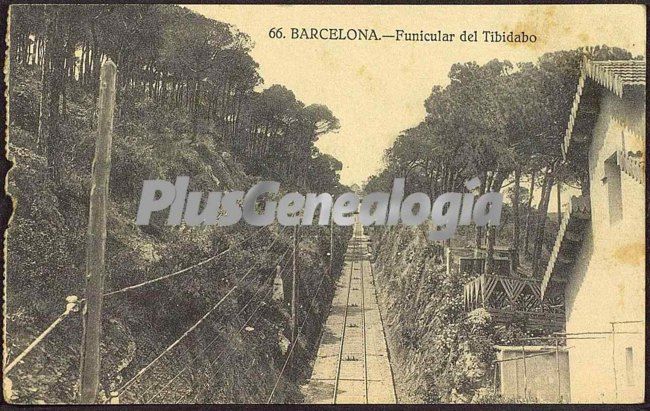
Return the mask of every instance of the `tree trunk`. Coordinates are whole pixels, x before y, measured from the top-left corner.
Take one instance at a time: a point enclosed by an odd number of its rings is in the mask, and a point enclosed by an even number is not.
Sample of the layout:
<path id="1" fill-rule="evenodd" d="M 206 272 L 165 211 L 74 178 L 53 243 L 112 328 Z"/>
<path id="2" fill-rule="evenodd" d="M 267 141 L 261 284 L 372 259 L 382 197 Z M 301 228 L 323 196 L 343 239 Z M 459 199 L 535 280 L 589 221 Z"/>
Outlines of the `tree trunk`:
<path id="1" fill-rule="evenodd" d="M 47 146 L 48 166 L 53 180 L 58 180 L 58 172 L 62 158 L 59 154 L 61 145 L 59 132 L 60 122 L 60 102 L 64 85 L 65 73 L 64 67 L 65 57 L 65 51 L 63 39 L 63 28 L 61 12 L 57 11 L 54 16 L 54 31 L 51 44 L 51 66 L 50 76 L 49 113 L 48 127 Z"/>
<path id="2" fill-rule="evenodd" d="M 553 170 L 552 168 L 547 171 L 545 177 L 544 192 L 540 202 L 534 242 L 533 263 L 533 273 L 534 277 L 538 277 L 540 273 L 540 268 L 542 248 L 542 244 L 545 232 L 545 225 L 549 202 L 550 202 L 550 195 L 553 184 Z"/>
<path id="3" fill-rule="evenodd" d="M 485 273 L 493 273 L 494 269 L 494 248 L 496 240 L 496 226 L 492 225 L 488 225 L 487 228 L 486 263 L 485 261 Z M 496 192 L 500 191 L 502 185 L 507 175 L 507 173 L 500 171 L 493 174 L 492 183 L 492 187 L 490 187 L 490 191 Z"/>
<path id="4" fill-rule="evenodd" d="M 530 187 L 529 196 L 527 204 L 527 211 L 525 231 L 524 240 L 524 253 L 528 256 L 530 255 L 529 250 L 529 241 L 531 225 L 532 213 L 532 202 L 534 193 L 536 172 L 532 170 L 531 176 L 531 180 Z"/>
<path id="5" fill-rule="evenodd" d="M 483 228 L 477 225 L 475 228 L 476 228 L 475 235 L 475 242 L 476 250 L 480 248 L 483 241 Z M 486 190 L 486 183 L 487 185 L 486 177 L 487 173 L 483 172 L 481 176 L 481 183 L 479 189 L 479 196 L 484 194 Z"/>
<path id="6" fill-rule="evenodd" d="M 512 256 L 512 264 L 513 272 L 517 270 L 519 263 L 520 229 L 520 210 L 519 205 L 520 197 L 519 193 L 521 176 L 521 170 L 519 166 L 516 166 L 514 174 L 514 186 L 513 205 L 512 203 L 513 211 L 514 227 L 512 245 L 513 249 Z"/>
<path id="7" fill-rule="evenodd" d="M 49 121 L 50 117 L 49 113 L 50 79 L 51 81 L 50 65 L 52 50 L 52 37 L 54 33 L 54 20 L 50 13 L 50 6 L 45 5 L 45 18 L 46 32 L 44 38 L 44 51 L 41 78 L 41 97 L 39 111 L 39 123 L 37 139 L 37 148 L 40 154 L 44 157 L 47 165 L 48 157 L 47 149 L 48 147 Z"/>
<path id="8" fill-rule="evenodd" d="M 560 226 L 562 221 L 561 200 L 561 183 L 559 180 L 556 185 L 557 193 L 557 217 L 558 227 Z"/>
<path id="9" fill-rule="evenodd" d="M 590 192 L 590 186 L 589 175 L 590 174 L 586 173 L 582 176 L 580 185 L 581 191 L 581 195 L 586 197 L 589 196 Z"/>

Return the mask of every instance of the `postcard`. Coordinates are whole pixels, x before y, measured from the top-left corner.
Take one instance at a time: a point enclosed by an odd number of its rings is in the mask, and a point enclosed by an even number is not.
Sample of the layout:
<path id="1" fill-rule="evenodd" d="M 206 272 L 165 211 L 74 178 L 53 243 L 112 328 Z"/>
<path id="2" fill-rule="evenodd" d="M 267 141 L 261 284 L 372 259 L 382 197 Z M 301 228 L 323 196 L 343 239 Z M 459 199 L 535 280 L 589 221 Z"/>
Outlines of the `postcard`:
<path id="1" fill-rule="evenodd" d="M 6 86 L 4 256 L 3 395 L 9 404 L 372 404 L 643 403 L 645 392 L 646 6 L 641 4 L 491 5 L 49 4 L 13 4 L 8 6 L 4 79 Z"/>

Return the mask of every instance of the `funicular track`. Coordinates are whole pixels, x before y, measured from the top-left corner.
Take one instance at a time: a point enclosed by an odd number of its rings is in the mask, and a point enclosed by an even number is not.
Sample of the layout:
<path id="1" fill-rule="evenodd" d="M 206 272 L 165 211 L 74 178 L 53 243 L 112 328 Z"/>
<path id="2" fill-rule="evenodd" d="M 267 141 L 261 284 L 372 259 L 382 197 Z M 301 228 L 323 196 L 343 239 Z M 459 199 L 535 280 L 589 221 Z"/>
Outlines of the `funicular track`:
<path id="1" fill-rule="evenodd" d="M 346 266 L 337 286 L 330 314 L 324 328 L 320 346 L 309 383 L 303 387 L 306 403 L 348 404 L 353 403 L 395 403 L 396 399 L 381 318 L 378 307 L 367 249 L 367 240 L 363 233 L 361 225 L 357 223 L 346 254 Z"/>

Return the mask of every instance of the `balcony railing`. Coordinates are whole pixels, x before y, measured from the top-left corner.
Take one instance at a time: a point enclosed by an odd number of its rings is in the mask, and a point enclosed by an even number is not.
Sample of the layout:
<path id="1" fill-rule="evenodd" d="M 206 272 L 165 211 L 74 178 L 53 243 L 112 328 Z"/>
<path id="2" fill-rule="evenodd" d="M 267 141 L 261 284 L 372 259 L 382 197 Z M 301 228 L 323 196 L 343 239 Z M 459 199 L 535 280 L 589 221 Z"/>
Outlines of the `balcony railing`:
<path id="1" fill-rule="evenodd" d="M 645 181 L 645 162 L 643 156 L 640 152 L 635 153 L 618 150 L 617 155 L 617 161 L 621 170 L 633 178 L 642 185 Z"/>
<path id="2" fill-rule="evenodd" d="M 484 249 L 479 249 L 468 247 L 463 248 L 452 248 L 449 250 L 452 263 L 455 269 L 462 273 L 479 275 L 484 273 L 487 256 L 487 251 Z M 493 257 L 493 269 L 494 273 L 504 275 L 513 274 L 512 261 L 513 249 L 506 247 L 501 247 L 495 246 Z"/>
<path id="3" fill-rule="evenodd" d="M 464 299 L 466 311 L 470 312 L 482 308 L 492 315 L 496 322 L 505 324 L 514 322 L 537 329 L 554 330 L 562 330 L 564 326 L 564 306 L 562 297 L 550 298 L 542 301 L 541 294 L 541 281 L 521 277 L 487 274 L 483 274 L 464 285 Z"/>

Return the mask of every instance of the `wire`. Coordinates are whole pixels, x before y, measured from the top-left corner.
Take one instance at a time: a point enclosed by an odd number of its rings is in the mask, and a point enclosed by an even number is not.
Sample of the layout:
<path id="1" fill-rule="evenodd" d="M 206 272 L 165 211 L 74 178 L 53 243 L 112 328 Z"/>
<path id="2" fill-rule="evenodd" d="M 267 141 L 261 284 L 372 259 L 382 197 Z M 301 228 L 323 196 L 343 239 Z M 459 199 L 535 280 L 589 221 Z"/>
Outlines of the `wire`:
<path id="1" fill-rule="evenodd" d="M 493 364 L 506 362 L 511 361 L 520 360 L 534 357 L 547 355 L 552 354 L 556 354 L 556 349 L 552 348 L 548 348 L 550 349 L 546 350 L 536 353 L 532 353 L 529 355 L 525 355 L 521 357 L 515 357 L 498 360 L 493 360 L 492 362 Z M 575 347 L 573 346 L 565 346 L 561 348 L 564 350 L 562 351 L 570 349 Z"/>
<path id="2" fill-rule="evenodd" d="M 315 294 L 310 303 L 309 310 L 302 323 L 297 334 L 299 336 L 305 324 L 314 305 L 315 300 L 321 288 L 326 275 L 323 275 L 320 281 Z M 289 358 L 296 344 L 292 344 L 292 347 L 288 355 L 287 359 L 277 380 L 274 387 L 269 400 L 269 402 L 277 386 L 283 372 L 286 367 Z M 242 326 L 240 329 L 240 333 L 242 331 L 263 303 L 261 303 Z M 209 365 L 212 366 L 219 360 L 226 351 L 224 348 Z M 193 399 L 192 403 L 195 403 L 201 393 L 202 392 L 197 392 Z M 221 369 L 225 365 L 221 365 L 213 374 L 213 376 L 217 374 Z M 179 401 L 186 397 L 185 395 L 179 399 Z M 329 268 L 325 271 L 329 274 Z M 209 384 L 203 384 L 206 386 Z"/>
<path id="3" fill-rule="evenodd" d="M 258 311 L 261 306 L 265 304 L 265 301 L 261 301 L 260 303 L 249 317 L 240 328 L 239 331 L 241 333 L 254 315 Z M 219 353 L 214 360 L 210 362 L 209 366 L 212 367 L 221 357 L 227 350 L 223 349 Z M 212 374 L 215 375 L 223 368 L 223 364 Z M 272 287 L 267 293 L 264 299 L 268 298 L 268 296 L 273 289 Z M 200 394 L 198 391 L 193 400 L 194 403 L 196 400 Z M 284 272 L 287 267 L 286 266 L 280 273 Z M 185 398 L 185 396 L 179 399 L 179 400 Z M 208 386 L 207 382 L 204 386 Z"/>
<path id="4" fill-rule="evenodd" d="M 271 404 L 270 403 L 278 385 L 281 378 L 291 357 L 291 355 L 296 345 L 297 340 L 307 320 L 312 309 L 316 298 L 324 280 L 326 276 L 324 273 L 318 286 L 316 291 L 311 301 L 310 306 L 308 312 L 299 328 L 295 341 L 292 342 L 292 345 L 290 350 L 285 361 L 267 401 L 267 404 Z"/>
<path id="5" fill-rule="evenodd" d="M 243 277 L 239 279 L 238 283 L 234 286 L 202 317 L 176 340 L 133 377 L 124 384 L 116 391 L 118 395 L 123 392 L 134 382 L 157 362 L 161 358 L 172 349 L 192 331 L 199 325 L 230 296 L 235 289 L 237 289 L 253 270 L 257 266 L 257 262 L 245 273 Z M 265 256 L 267 254 L 281 236 L 284 230 L 283 228 L 281 231 L 268 248 L 265 249 L 264 254 Z"/>
<path id="6" fill-rule="evenodd" d="M 242 325 L 239 329 L 240 334 L 249 323 L 252 318 L 255 314 L 265 303 L 265 301 L 261 301 L 256 308 Z M 222 356 L 222 355 L 226 353 L 226 349 L 222 349 L 219 353 L 215 358 L 215 359 L 210 362 L 209 366 L 212 367 Z M 267 299 L 273 290 L 272 286 L 267 292 L 263 300 Z M 197 392 L 192 402 L 195 403 L 197 398 L 202 392 Z M 224 367 L 222 365 L 211 375 L 215 375 Z M 178 399 L 181 400 L 186 397 L 185 396 Z M 207 382 L 204 386 L 208 386 Z"/>
<path id="7" fill-rule="evenodd" d="M 216 342 L 220 335 L 218 335 L 206 346 L 179 372 L 152 397 L 145 401 L 148 403 L 152 401 L 160 394 L 179 376 L 188 369 L 190 365 L 196 361 L 199 357 L 199 356 L 205 352 Z M 252 299 L 237 313 L 238 317 L 253 301 Z M 262 300 L 266 299 L 270 295 L 273 290 L 273 287 L 270 288 L 262 299 Z M 261 307 L 266 301 L 260 301 L 260 303 L 256 309 L 253 313 L 255 313 L 259 307 Z M 250 320 L 250 316 L 249 319 L 243 324 L 239 330 L 240 333 L 244 328 L 248 320 Z"/>
<path id="8" fill-rule="evenodd" d="M 48 327 L 29 344 L 27 348 L 20 353 L 14 360 L 3 369 L 3 374 L 6 375 L 26 356 L 40 343 L 43 341 L 46 336 L 58 326 L 60 322 L 68 316 L 71 312 L 76 311 L 78 301 L 74 300 L 68 300 L 65 311 L 57 317 Z"/>
<path id="9" fill-rule="evenodd" d="M 220 335 L 218 335 L 200 352 L 180 371 L 152 397 L 145 402 L 150 402 L 154 399 L 160 394 L 179 376 L 188 369 L 190 365 L 196 361 L 199 357 L 199 355 L 205 352 L 216 342 Z M 238 315 L 242 313 L 253 301 L 252 299 L 236 314 Z M 273 290 L 273 287 L 270 288 L 262 299 L 262 300 L 266 299 L 270 295 Z M 266 302 L 261 300 L 260 303 L 254 312 Z M 247 322 L 245 322 L 238 331 L 241 332 L 244 328 Z M 250 320 L 250 318 L 246 321 Z M 210 363 L 213 364 L 214 362 Z"/>
<path id="10" fill-rule="evenodd" d="M 265 301 L 271 293 L 272 290 L 273 292 L 273 287 L 270 287 L 270 288 L 267 292 L 262 300 L 251 314 L 242 325 L 239 330 L 239 332 L 243 331 L 244 329 L 255 314 L 264 304 L 265 306 Z"/>
<path id="11" fill-rule="evenodd" d="M 230 246 L 225 250 L 217 254 L 191 266 L 182 269 L 172 273 L 168 274 L 133 285 L 106 293 L 102 296 L 107 297 L 126 292 L 176 276 L 203 265 L 225 255 L 235 248 L 241 245 L 252 238 L 259 233 L 265 226 L 262 227 L 243 240 Z M 283 228 L 278 236 L 279 237 L 285 229 Z"/>
<path id="12" fill-rule="evenodd" d="M 200 354 L 202 354 L 216 342 L 220 335 L 218 333 L 213 339 L 188 363 L 183 368 L 158 391 L 150 398 L 146 402 L 150 402 L 154 399 L 166 389 L 178 377 L 189 368 L 189 366 L 195 362 L 199 358 Z M 265 288 L 259 288 L 253 296 L 235 316 L 239 317 L 243 311 L 244 312 L 249 305 L 255 300 L 255 297 Z M 287 247 L 287 248 L 278 261 L 280 261 L 284 258 L 291 247 Z M 266 299 L 272 290 L 273 291 L 272 285 L 267 292 L 262 300 Z M 239 331 L 241 332 L 246 324 L 250 319 L 250 316 Z M 261 301 L 257 309 L 253 312 L 254 314 L 264 301 Z M 281 270 L 280 275 L 286 270 L 286 266 Z M 144 395 L 149 390 L 147 390 L 140 395 Z"/>
<path id="13" fill-rule="evenodd" d="M 232 288 L 215 305 L 202 317 L 192 326 L 186 331 L 160 354 L 146 366 L 142 369 L 133 377 L 129 380 L 119 389 L 117 391 L 118 394 L 122 393 L 129 386 L 138 378 L 143 374 L 149 369 L 161 358 L 168 352 L 173 348 L 192 331 L 199 325 L 217 308 L 222 304 L 225 299 L 238 287 L 237 285 Z"/>
<path id="14" fill-rule="evenodd" d="M 261 301 L 260 303 L 247 319 L 241 327 L 240 326 L 239 332 L 243 331 L 255 314 L 265 303 L 265 301 Z M 226 351 L 225 349 L 221 351 L 209 365 L 212 366 L 217 362 Z M 223 364 L 212 374 L 215 375 L 223 368 Z M 273 289 L 272 287 L 267 293 L 264 299 L 266 299 Z M 196 400 L 200 394 L 198 391 L 193 400 L 194 403 Z M 285 266 L 280 274 L 284 272 L 287 267 Z M 185 398 L 184 396 L 179 399 Z M 206 386 L 209 384 L 203 384 Z"/>

